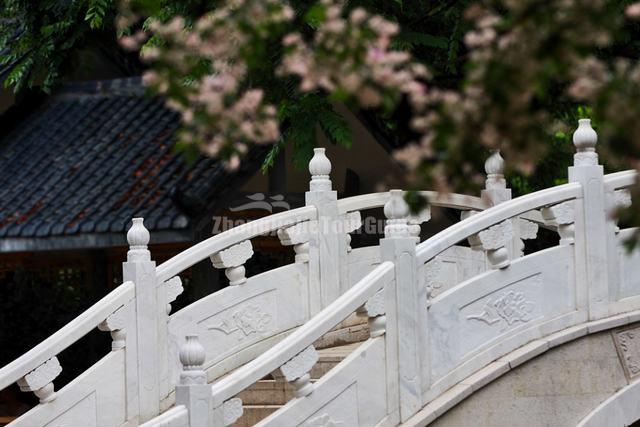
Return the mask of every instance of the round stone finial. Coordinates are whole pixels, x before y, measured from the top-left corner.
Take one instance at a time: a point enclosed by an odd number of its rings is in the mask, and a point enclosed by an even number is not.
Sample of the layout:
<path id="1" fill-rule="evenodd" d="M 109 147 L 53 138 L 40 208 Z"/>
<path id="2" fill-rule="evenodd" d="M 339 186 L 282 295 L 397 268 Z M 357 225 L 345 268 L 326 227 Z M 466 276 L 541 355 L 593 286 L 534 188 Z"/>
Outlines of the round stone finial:
<path id="1" fill-rule="evenodd" d="M 312 176 L 310 186 L 310 191 L 331 191 L 331 182 L 329 176 L 332 167 L 330 160 L 326 157 L 325 148 L 314 148 L 314 155 L 309 164 L 309 171 Z"/>
<path id="2" fill-rule="evenodd" d="M 390 197 L 384 206 L 384 213 L 387 218 L 385 229 L 385 238 L 394 238 L 409 237 L 409 227 L 408 222 L 409 208 L 403 197 L 403 191 L 395 189 L 390 191 Z"/>
<path id="3" fill-rule="evenodd" d="M 199 341 L 199 336 L 196 334 L 191 334 L 186 336 L 185 343 L 180 347 L 179 354 L 179 359 L 183 366 L 183 370 L 189 371 L 190 370 L 200 370 L 205 361 L 206 354 L 203 346 Z"/>
<path id="4" fill-rule="evenodd" d="M 485 162 L 484 166 L 487 177 L 485 181 L 485 187 L 487 190 L 502 189 L 506 189 L 506 181 L 504 178 L 504 172 L 505 162 L 498 149 L 492 149 L 490 155 Z"/>
<path id="5" fill-rule="evenodd" d="M 329 175 L 331 171 L 331 164 L 325 153 L 325 148 L 314 148 L 314 155 L 309 164 L 309 171 L 312 176 L 321 175 Z"/>
<path id="6" fill-rule="evenodd" d="M 578 152 L 590 152 L 595 151 L 596 144 L 598 139 L 597 134 L 593 128 L 592 128 L 590 119 L 580 119 L 578 127 L 573 135 L 573 142 Z"/>
<path id="7" fill-rule="evenodd" d="M 133 218 L 133 224 L 127 233 L 127 239 L 129 246 L 138 248 L 143 246 L 145 249 L 148 244 L 150 239 L 150 235 L 149 231 L 145 228 L 143 224 L 144 218 Z"/>
<path id="8" fill-rule="evenodd" d="M 390 195 L 389 200 L 385 203 L 384 208 L 384 213 L 387 219 L 396 219 L 407 218 L 409 213 L 409 209 L 407 204 L 403 198 L 403 190 L 394 189 L 389 191 Z"/>
<path id="9" fill-rule="evenodd" d="M 487 175 L 499 175 L 503 176 L 505 163 L 500 153 L 500 149 L 491 149 L 491 154 L 487 159 L 484 164 L 485 171 Z"/>
<path id="10" fill-rule="evenodd" d="M 596 151 L 596 146 L 598 137 L 594 129 L 592 128 L 590 119 L 580 119 L 578 127 L 573 135 L 573 142 L 577 151 L 574 155 L 574 166 L 591 166 L 598 165 L 598 155 Z"/>

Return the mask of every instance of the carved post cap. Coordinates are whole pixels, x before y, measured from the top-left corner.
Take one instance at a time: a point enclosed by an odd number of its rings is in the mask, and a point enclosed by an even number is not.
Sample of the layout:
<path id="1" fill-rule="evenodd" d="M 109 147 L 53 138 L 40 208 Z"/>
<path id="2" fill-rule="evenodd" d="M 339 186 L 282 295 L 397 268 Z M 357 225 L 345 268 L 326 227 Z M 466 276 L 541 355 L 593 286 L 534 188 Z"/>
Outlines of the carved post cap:
<path id="1" fill-rule="evenodd" d="M 390 191 L 390 197 L 384 206 L 384 213 L 387 218 L 385 229 L 385 237 L 389 238 L 408 237 L 409 235 L 408 217 L 409 213 L 409 208 L 403 197 L 404 191 L 395 189 Z"/>
<path id="2" fill-rule="evenodd" d="M 504 170 L 505 162 L 502 157 L 499 149 L 491 149 L 491 154 L 487 159 L 484 164 L 485 171 L 487 175 L 491 176 L 492 175 L 504 175 Z"/>
<path id="3" fill-rule="evenodd" d="M 578 127 L 573 134 L 573 141 L 574 145 L 579 152 L 588 151 L 595 151 L 596 144 L 598 139 L 597 134 L 591 125 L 591 119 L 580 119 Z"/>
<path id="4" fill-rule="evenodd" d="M 128 243 L 132 248 L 136 247 L 142 247 L 146 248 L 150 240 L 150 233 L 143 224 L 144 218 L 133 218 L 132 221 L 133 224 L 130 228 L 127 233 L 127 239 Z"/>
<path id="5" fill-rule="evenodd" d="M 596 147 L 598 136 L 594 129 L 592 128 L 590 119 L 580 119 L 578 127 L 573 134 L 573 143 L 577 151 L 574 157 L 574 166 L 589 166 L 598 164 L 598 156 L 596 152 Z"/>
<path id="6" fill-rule="evenodd" d="M 179 353 L 179 359 L 183 366 L 183 371 L 200 370 L 205 361 L 206 356 L 205 349 L 199 341 L 199 336 L 195 334 L 186 335 L 186 339 L 184 343 L 180 348 Z"/>
<path id="7" fill-rule="evenodd" d="M 138 261 L 150 261 L 150 254 L 147 248 L 147 246 L 150 240 L 150 234 L 143 224 L 144 218 L 132 218 L 132 225 L 127 233 L 127 240 L 130 247 L 127 255 L 127 259 L 129 262 Z"/>
<path id="8" fill-rule="evenodd" d="M 409 208 L 403 197 L 403 191 L 398 189 L 393 189 L 389 191 L 390 195 L 389 200 L 385 203 L 384 208 L 384 212 L 385 216 L 389 219 L 398 219 L 407 218 L 409 213 Z"/>
<path id="9" fill-rule="evenodd" d="M 484 166 L 487 177 L 485 181 L 485 187 L 487 190 L 500 189 L 506 189 L 506 181 L 504 178 L 504 172 L 505 162 L 498 149 L 493 149 L 490 156 L 485 160 Z"/>
<path id="10" fill-rule="evenodd" d="M 332 168 L 330 160 L 327 157 L 325 153 L 325 148 L 314 148 L 314 155 L 309 164 L 309 171 L 311 175 L 310 191 L 331 191 L 331 182 L 329 176 Z"/>

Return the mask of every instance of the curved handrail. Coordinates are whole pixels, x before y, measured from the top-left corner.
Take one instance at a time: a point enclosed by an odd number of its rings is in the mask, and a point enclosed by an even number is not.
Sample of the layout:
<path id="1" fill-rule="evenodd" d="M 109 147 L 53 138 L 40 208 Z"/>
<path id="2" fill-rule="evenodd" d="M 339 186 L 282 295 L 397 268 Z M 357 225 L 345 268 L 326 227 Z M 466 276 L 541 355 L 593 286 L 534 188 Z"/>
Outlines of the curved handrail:
<path id="1" fill-rule="evenodd" d="M 611 173 L 604 176 L 604 183 L 606 191 L 611 191 L 616 190 L 622 188 L 629 187 L 635 184 L 637 180 L 638 175 L 637 171 L 633 170 L 620 171 L 622 172 Z"/>
<path id="2" fill-rule="evenodd" d="M 486 210 L 489 206 L 485 201 L 478 197 L 454 193 L 441 193 L 434 191 L 419 191 L 418 193 L 429 200 L 432 206 L 447 207 L 462 210 Z M 345 198 L 337 201 L 339 214 L 343 214 L 350 212 L 383 207 L 389 198 L 389 192 L 379 192 Z"/>
<path id="3" fill-rule="evenodd" d="M 139 427 L 145 427 L 168 426 L 177 427 L 182 425 L 187 426 L 189 421 L 189 414 L 186 406 L 182 405 L 178 405 L 171 408 L 154 418 L 140 425 Z"/>
<path id="4" fill-rule="evenodd" d="M 233 245 L 263 234 L 304 221 L 316 219 L 318 210 L 312 205 L 299 208 L 267 216 L 238 226 L 209 238 L 189 248 L 158 266 L 156 272 L 158 281 L 163 282 L 178 274 L 188 268 L 212 255 Z"/>
<path id="5" fill-rule="evenodd" d="M 67 348 L 95 328 L 111 314 L 134 298 L 135 294 L 134 282 L 125 282 L 116 288 L 104 297 L 45 340 L 17 359 L 0 369 L 0 391 L 18 380 Z"/>
<path id="6" fill-rule="evenodd" d="M 293 357 L 300 353 L 364 304 L 389 282 L 393 279 L 394 269 L 394 264 L 388 261 L 382 263 L 341 296 L 306 323 L 273 347 L 252 361 L 238 369 L 212 386 L 213 406 L 216 407 L 280 367 Z"/>
<path id="7" fill-rule="evenodd" d="M 479 232 L 503 221 L 532 210 L 569 200 L 580 198 L 582 194 L 582 186 L 578 183 L 569 183 L 522 196 L 495 206 L 457 223 L 438 233 L 420 244 L 416 248 L 416 256 L 418 264 L 423 264 L 455 244 Z"/>

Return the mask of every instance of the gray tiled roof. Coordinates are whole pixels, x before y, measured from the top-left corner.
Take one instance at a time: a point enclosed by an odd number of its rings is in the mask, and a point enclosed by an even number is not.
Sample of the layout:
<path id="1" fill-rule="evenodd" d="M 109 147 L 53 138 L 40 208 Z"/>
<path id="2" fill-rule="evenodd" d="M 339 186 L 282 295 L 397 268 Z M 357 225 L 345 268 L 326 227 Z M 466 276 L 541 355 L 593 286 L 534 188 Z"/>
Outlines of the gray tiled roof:
<path id="1" fill-rule="evenodd" d="M 133 216 L 144 216 L 147 228 L 151 230 L 181 230 L 190 227 L 190 217 L 208 209 L 220 194 L 232 187 L 236 174 L 227 172 L 215 159 L 201 158 L 191 165 L 173 151 L 179 119 L 175 112 L 168 110 L 160 99 L 145 97 L 139 79 L 124 79 L 104 82 L 94 82 L 68 86 L 15 126 L 13 130 L 0 140 L 0 237 L 41 237 L 124 231 Z M 261 154 L 253 152 L 240 173 L 248 173 L 247 168 L 256 168 Z"/>

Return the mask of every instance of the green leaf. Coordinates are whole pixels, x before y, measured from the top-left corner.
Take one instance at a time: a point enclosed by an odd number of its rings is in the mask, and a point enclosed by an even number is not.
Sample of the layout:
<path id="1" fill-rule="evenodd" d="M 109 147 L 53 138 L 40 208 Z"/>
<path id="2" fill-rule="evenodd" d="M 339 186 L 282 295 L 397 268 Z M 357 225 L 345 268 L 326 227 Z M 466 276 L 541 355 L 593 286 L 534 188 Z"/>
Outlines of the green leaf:
<path id="1" fill-rule="evenodd" d="M 304 17 L 305 22 L 312 28 L 316 29 L 326 18 L 326 11 L 324 6 L 320 3 L 316 3 L 315 5 L 310 8 L 307 12 Z"/>
<path id="2" fill-rule="evenodd" d="M 447 37 L 435 36 L 424 33 L 416 32 L 402 32 L 393 40 L 392 47 L 398 49 L 410 49 L 416 46 L 423 46 L 446 50 L 449 46 L 449 41 Z"/>
<path id="3" fill-rule="evenodd" d="M 284 147 L 286 141 L 282 138 L 277 142 L 275 143 L 267 154 L 261 166 L 261 171 L 264 175 L 267 173 L 269 168 L 273 167 L 274 164 L 277 157 Z"/>
<path id="4" fill-rule="evenodd" d="M 106 15 L 112 4 L 111 0 L 89 0 L 88 8 L 84 18 L 89 24 L 92 29 L 98 29 L 104 27 L 104 20 Z"/>
<path id="5" fill-rule="evenodd" d="M 333 110 L 329 103 L 329 108 L 322 111 L 318 116 L 318 120 L 320 127 L 330 141 L 334 144 L 340 145 L 350 149 L 353 142 L 350 128 L 344 118 Z"/>

